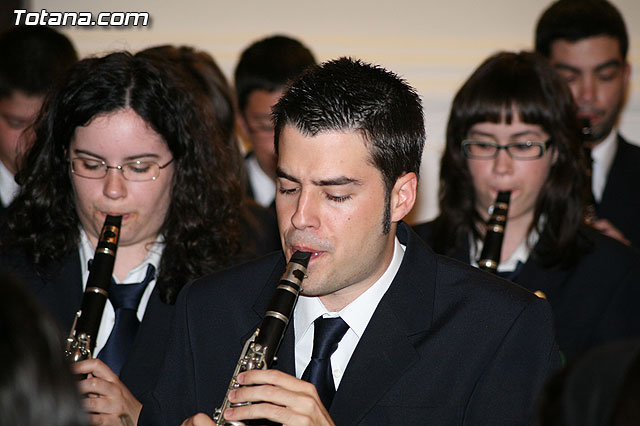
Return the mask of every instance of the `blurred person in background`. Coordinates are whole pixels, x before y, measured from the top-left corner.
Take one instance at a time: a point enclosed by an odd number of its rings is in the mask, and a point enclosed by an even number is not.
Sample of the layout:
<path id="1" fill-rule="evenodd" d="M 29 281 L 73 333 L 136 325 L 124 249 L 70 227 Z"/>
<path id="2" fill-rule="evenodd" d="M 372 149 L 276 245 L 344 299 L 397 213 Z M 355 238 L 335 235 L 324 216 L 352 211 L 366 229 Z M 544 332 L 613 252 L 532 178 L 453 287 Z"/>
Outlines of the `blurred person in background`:
<path id="1" fill-rule="evenodd" d="M 13 201 L 18 189 L 14 176 L 18 169 L 18 155 L 32 142 L 33 134 L 25 131 L 35 120 L 47 92 L 57 79 L 72 65 L 77 61 L 77 54 L 70 40 L 62 34 L 50 28 L 42 26 L 27 26 L 13 28 L 0 35 L 0 213 Z"/>
<path id="2" fill-rule="evenodd" d="M 24 288 L 24 284 L 17 281 L 14 277 L 2 270 L 0 274 L 0 426 L 88 426 L 88 420 L 83 410 L 75 381 L 64 359 L 62 337 L 54 321 Z"/>
<path id="3" fill-rule="evenodd" d="M 238 120 L 242 131 L 250 146 L 250 150 L 245 159 L 245 164 L 248 177 L 248 194 L 265 207 L 274 207 L 276 186 L 276 154 L 274 146 L 274 127 L 271 115 L 271 109 L 282 95 L 287 83 L 308 67 L 317 63 L 310 49 L 297 40 L 283 35 L 274 35 L 254 42 L 242 52 L 234 74 L 234 81 L 239 109 Z"/>

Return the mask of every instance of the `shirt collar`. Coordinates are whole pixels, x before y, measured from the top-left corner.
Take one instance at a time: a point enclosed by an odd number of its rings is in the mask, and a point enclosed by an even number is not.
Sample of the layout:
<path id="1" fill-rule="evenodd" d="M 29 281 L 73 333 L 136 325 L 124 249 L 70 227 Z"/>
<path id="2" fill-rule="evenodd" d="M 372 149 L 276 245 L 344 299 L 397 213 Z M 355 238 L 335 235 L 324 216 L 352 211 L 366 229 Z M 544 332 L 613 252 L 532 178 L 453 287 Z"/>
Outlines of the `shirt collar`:
<path id="1" fill-rule="evenodd" d="M 537 243 L 539 239 L 539 235 L 535 228 L 533 228 L 527 237 L 518 246 L 509 258 L 503 262 L 500 262 L 497 269 L 498 272 L 513 271 L 517 268 L 519 262 L 524 264 L 528 260 L 531 250 Z M 483 245 L 483 239 L 478 239 L 474 245 L 473 242 L 473 236 L 471 232 L 469 233 L 470 251 L 470 264 L 475 267 L 478 267 L 477 258 L 482 251 Z M 542 217 L 540 223 L 544 223 Z"/>
<path id="2" fill-rule="evenodd" d="M 601 142 L 592 148 L 591 153 L 593 164 L 593 172 L 592 189 L 597 200 L 600 200 L 605 187 L 608 174 L 613 163 L 618 144 L 616 131 L 612 130 L 608 136 Z"/>
<path id="3" fill-rule="evenodd" d="M 141 264 L 129 271 L 122 283 L 140 282 L 146 274 L 148 265 L 151 264 L 156 268 L 156 278 L 159 274 L 159 267 L 164 245 L 164 239 L 162 235 L 159 235 L 150 248 Z M 95 250 L 87 236 L 85 231 L 81 227 L 80 232 L 80 245 L 79 249 L 83 275 L 83 283 L 88 276 L 88 261 L 94 258 Z M 113 276 L 114 282 L 120 283 L 114 274 Z"/>
<path id="4" fill-rule="evenodd" d="M 276 188 L 275 182 L 263 171 L 259 164 L 255 155 L 250 155 L 247 159 L 246 163 L 249 181 L 252 187 L 255 200 L 264 207 L 267 207 L 274 201 Z"/>
<path id="5" fill-rule="evenodd" d="M 9 206 L 19 191 L 20 187 L 15 181 L 15 177 L 7 168 L 1 160 L 0 163 L 0 199 L 2 203 L 5 207 Z"/>
<path id="6" fill-rule="evenodd" d="M 404 254 L 405 248 L 396 237 L 394 241 L 394 251 L 392 259 L 385 272 L 376 282 L 357 298 L 339 312 L 328 312 L 318 297 L 300 297 L 294 312 L 294 326 L 297 344 L 309 330 L 312 324 L 319 316 L 334 317 L 341 317 L 357 335 L 360 339 L 380 301 L 390 286 L 401 265 Z"/>
<path id="7" fill-rule="evenodd" d="M 605 170 L 608 172 L 614 157 L 616 151 L 617 145 L 617 134 L 613 129 L 608 136 L 601 142 L 592 148 L 591 155 L 594 161 L 602 164 Z"/>

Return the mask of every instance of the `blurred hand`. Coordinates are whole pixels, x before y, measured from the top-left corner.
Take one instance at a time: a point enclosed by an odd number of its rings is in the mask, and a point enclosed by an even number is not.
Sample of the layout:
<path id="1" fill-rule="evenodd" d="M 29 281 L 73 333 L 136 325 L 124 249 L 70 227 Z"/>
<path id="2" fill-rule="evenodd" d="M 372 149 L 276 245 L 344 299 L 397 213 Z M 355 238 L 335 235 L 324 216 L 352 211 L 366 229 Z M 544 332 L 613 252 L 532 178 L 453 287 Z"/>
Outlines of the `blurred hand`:
<path id="1" fill-rule="evenodd" d="M 91 359 L 72 364 L 72 370 L 74 374 L 88 374 L 87 378 L 79 382 L 79 391 L 87 397 L 83 400 L 85 409 L 89 415 L 90 424 L 95 425 L 125 426 L 136 425 L 143 405 L 136 399 L 110 368 L 99 359 Z"/>
<path id="2" fill-rule="evenodd" d="M 590 223 L 590 226 L 606 235 L 619 241 L 625 244 L 630 246 L 631 244 L 630 242 L 619 229 L 614 226 L 611 222 L 606 219 L 598 219 Z"/>

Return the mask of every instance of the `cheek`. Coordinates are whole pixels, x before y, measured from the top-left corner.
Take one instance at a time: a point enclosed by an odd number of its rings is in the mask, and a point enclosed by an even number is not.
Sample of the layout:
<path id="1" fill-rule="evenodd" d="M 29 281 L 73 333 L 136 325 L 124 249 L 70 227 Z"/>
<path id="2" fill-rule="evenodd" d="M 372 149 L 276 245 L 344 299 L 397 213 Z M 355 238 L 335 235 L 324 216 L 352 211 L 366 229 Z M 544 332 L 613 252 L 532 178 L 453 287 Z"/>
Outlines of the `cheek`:
<path id="1" fill-rule="evenodd" d="M 483 187 L 485 182 L 487 181 L 487 177 L 490 173 L 490 165 L 491 161 L 468 161 L 467 164 L 470 176 L 472 180 L 472 184 L 476 191 Z"/>
<path id="2" fill-rule="evenodd" d="M 529 185 L 533 193 L 537 196 L 539 192 L 542 188 L 548 177 L 550 170 L 551 166 L 551 162 L 550 160 L 537 167 L 532 165 L 526 174 Z"/>
<path id="3" fill-rule="evenodd" d="M 98 188 L 94 181 L 86 179 L 81 180 L 77 178 L 72 178 L 71 182 L 75 197 L 76 203 L 81 205 L 87 203 L 91 197 L 95 194 L 101 194 L 101 188 Z"/>

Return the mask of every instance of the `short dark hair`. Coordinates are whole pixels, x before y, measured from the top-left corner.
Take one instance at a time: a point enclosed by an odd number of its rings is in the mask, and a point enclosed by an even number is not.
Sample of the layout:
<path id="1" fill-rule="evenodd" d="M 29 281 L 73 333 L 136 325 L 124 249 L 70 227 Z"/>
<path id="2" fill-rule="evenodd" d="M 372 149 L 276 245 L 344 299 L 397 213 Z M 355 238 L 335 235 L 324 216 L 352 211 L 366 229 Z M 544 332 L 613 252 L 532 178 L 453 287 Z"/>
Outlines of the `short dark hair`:
<path id="1" fill-rule="evenodd" d="M 283 35 L 274 35 L 255 42 L 243 51 L 234 73 L 234 82 L 240 111 L 244 111 L 247 105 L 249 95 L 256 90 L 263 90 L 271 92 L 284 88 L 289 81 L 298 75 L 309 66 L 317 63 L 311 50 L 297 40 Z"/>
<path id="2" fill-rule="evenodd" d="M 57 79 L 72 65 L 78 60 L 77 54 L 70 40 L 62 34 L 50 28 L 42 26 L 20 26 L 7 31 L 0 35 L 0 84 L 0 98 L 11 96 L 14 90 L 18 90 L 30 96 L 39 96 L 44 95 Z"/>
<path id="3" fill-rule="evenodd" d="M 314 136 L 320 133 L 335 131 L 359 132 L 367 143 L 372 163 L 382 174 L 388 198 L 397 179 L 405 173 L 412 172 L 419 176 L 425 133 L 422 105 L 418 94 L 408 83 L 393 73 L 379 66 L 344 57 L 309 68 L 294 81 L 273 109 L 275 126 L 275 148 L 278 153 L 279 137 L 285 125 L 293 126 L 305 135 Z"/>
<path id="4" fill-rule="evenodd" d="M 157 283 L 164 302 L 173 303 L 178 291 L 186 282 L 227 265 L 240 248 L 240 222 L 241 185 L 236 173 L 237 163 L 226 143 L 222 143 L 210 107 L 193 99 L 191 87 L 182 83 L 173 69 L 143 56 L 134 56 L 125 52 L 116 52 L 100 58 L 88 58 L 77 63 L 66 78 L 45 100 L 42 112 L 35 125 L 36 141 L 26 154 L 23 167 L 15 177 L 22 187 L 8 214 L 10 239 L 2 241 L 6 250 L 17 244 L 36 266 L 44 266 L 77 249 L 79 238 L 79 225 L 69 171 L 68 148 L 77 127 L 86 125 L 96 116 L 131 108 L 165 141 L 174 158 L 175 169 L 171 191 L 171 202 L 160 231 L 164 238 L 164 249 Z"/>
<path id="5" fill-rule="evenodd" d="M 604 35 L 613 37 L 619 41 L 620 52 L 623 59 L 626 59 L 629 41 L 625 23 L 622 16 L 616 7 L 606 0 L 559 0 L 552 4 L 541 16 L 537 24 L 535 38 L 535 50 L 546 57 L 550 57 L 552 44 L 558 40 L 566 40 L 570 42 L 578 41 L 585 38 Z"/>
<path id="6" fill-rule="evenodd" d="M 75 381 L 63 356 L 62 338 L 54 321 L 26 290 L 26 285 L 3 271 L 0 275 L 0 363 L 0 421 L 1 426 L 17 425 L 32 426 L 48 425 L 53 426 L 88 426 L 89 422 L 83 410 Z"/>
<path id="7" fill-rule="evenodd" d="M 547 241 L 548 253 L 536 253 L 544 262 L 573 261 L 575 254 L 576 235 L 584 216 L 584 207 L 587 185 L 584 159 L 572 95 L 567 86 L 546 59 L 537 54 L 528 52 L 513 53 L 501 52 L 490 57 L 477 68 L 455 96 L 447 125 L 445 151 L 441 160 L 439 201 L 440 211 L 434 233 L 434 249 L 438 252 L 451 255 L 455 252 L 455 245 L 471 231 L 477 239 L 481 234 L 475 224 L 482 220 L 475 208 L 475 192 L 467 161 L 461 150 L 461 144 L 474 124 L 484 122 L 500 123 L 503 119 L 510 124 L 516 113 L 524 123 L 540 125 L 550 136 L 557 157 L 538 196 L 531 228 L 536 228 Z M 546 218 L 544 229 L 537 229 L 542 215 Z"/>

